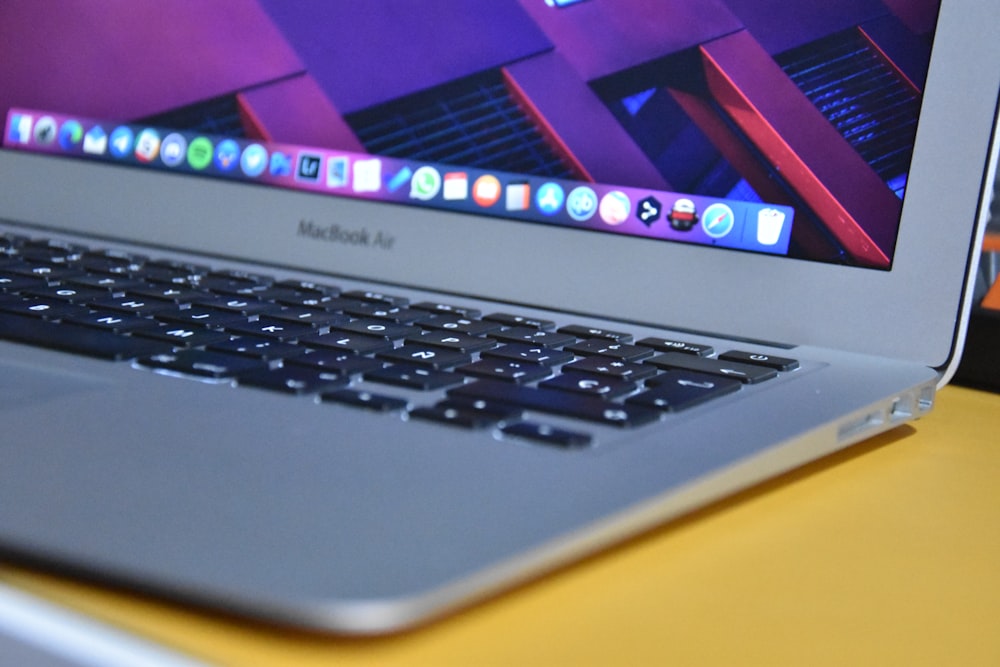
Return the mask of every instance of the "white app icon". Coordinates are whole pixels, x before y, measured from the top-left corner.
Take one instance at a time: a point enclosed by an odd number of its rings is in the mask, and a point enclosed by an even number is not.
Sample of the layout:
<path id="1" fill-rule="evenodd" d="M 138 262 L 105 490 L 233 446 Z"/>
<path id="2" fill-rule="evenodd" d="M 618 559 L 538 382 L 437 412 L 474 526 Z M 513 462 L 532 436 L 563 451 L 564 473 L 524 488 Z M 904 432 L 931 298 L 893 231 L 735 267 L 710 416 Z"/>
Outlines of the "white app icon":
<path id="1" fill-rule="evenodd" d="M 468 198 L 468 177 L 466 172 L 449 172 L 444 174 L 443 179 L 443 198 L 446 200 L 464 200 Z"/>
<path id="2" fill-rule="evenodd" d="M 758 243 L 765 246 L 771 246 L 777 244 L 781 235 L 785 220 L 785 214 L 777 209 L 769 208 L 763 208 L 758 213 L 757 236 Z"/>
<path id="3" fill-rule="evenodd" d="M 83 143 L 83 150 L 85 153 L 98 155 L 106 153 L 108 138 L 107 133 L 99 126 L 95 126 L 88 131 L 84 136 Z"/>
<path id="4" fill-rule="evenodd" d="M 326 183 L 327 187 L 333 188 L 337 188 L 346 186 L 348 182 L 348 176 L 349 158 L 341 156 L 329 157 L 327 162 Z"/>
<path id="5" fill-rule="evenodd" d="M 154 130 L 148 129 L 144 129 L 139 135 L 136 140 L 135 149 L 135 155 L 141 161 L 146 162 L 150 162 L 158 155 L 160 147 L 160 139 L 158 135 Z"/>
<path id="6" fill-rule="evenodd" d="M 378 192 L 381 188 L 381 161 L 377 159 L 356 160 L 353 165 L 353 190 L 356 192 Z"/>

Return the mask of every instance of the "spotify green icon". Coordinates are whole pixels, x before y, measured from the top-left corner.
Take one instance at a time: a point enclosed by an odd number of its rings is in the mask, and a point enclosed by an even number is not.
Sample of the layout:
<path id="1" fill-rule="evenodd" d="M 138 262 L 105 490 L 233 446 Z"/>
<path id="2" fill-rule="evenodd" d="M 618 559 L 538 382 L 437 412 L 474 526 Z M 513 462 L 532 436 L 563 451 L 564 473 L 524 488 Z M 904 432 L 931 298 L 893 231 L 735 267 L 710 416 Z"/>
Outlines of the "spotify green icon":
<path id="1" fill-rule="evenodd" d="M 189 144 L 187 152 L 187 159 L 188 163 L 191 168 L 199 171 L 205 169 L 210 163 L 212 159 L 214 148 L 213 144 L 206 137 L 197 137 Z"/>

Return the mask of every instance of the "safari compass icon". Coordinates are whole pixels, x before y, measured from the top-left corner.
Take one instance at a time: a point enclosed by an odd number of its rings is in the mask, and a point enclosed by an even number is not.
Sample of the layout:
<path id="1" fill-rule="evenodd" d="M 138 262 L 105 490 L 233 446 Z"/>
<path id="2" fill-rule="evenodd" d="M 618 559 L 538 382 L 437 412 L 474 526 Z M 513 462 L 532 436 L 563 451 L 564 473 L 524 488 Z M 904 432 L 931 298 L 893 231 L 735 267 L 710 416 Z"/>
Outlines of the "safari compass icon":
<path id="1" fill-rule="evenodd" d="M 715 203 L 707 207 L 702 217 L 701 223 L 704 231 L 708 236 L 714 239 L 719 239 L 728 235 L 733 229 L 735 225 L 735 216 L 731 208 L 725 204 Z"/>

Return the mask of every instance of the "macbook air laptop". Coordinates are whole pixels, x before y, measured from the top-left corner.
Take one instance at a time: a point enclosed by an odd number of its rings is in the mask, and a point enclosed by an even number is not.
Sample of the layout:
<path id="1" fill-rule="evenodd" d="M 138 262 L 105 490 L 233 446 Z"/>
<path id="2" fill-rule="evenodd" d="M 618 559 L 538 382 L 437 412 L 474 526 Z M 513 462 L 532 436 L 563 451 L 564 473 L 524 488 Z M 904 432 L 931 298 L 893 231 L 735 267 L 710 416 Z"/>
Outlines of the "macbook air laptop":
<path id="1" fill-rule="evenodd" d="M 1000 71 L 1000 5 L 962 0 L 773 1 L 769 0 L 524 0 L 337 3 L 268 1 L 103 3 L 6 0 L 0 7 L 0 106 L 5 120 L 0 158 L 0 547 L 5 558 L 238 615 L 319 631 L 374 634 L 414 626 L 557 568 L 748 486 L 928 413 L 960 353 L 992 162 Z"/>

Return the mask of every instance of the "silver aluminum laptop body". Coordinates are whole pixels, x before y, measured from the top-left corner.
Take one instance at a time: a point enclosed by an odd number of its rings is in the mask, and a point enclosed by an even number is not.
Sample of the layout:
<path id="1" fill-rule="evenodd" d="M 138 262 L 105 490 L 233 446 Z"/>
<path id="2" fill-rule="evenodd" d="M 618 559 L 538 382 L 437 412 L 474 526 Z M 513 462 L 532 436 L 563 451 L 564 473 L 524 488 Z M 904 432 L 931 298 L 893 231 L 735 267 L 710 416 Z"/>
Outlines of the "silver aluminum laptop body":
<path id="1" fill-rule="evenodd" d="M 0 103 L 7 120 L 0 158 L 0 235 L 65 242 L 360 290 L 605 330 L 799 360 L 798 369 L 634 429 L 540 417 L 554 428 L 583 428 L 592 438 L 585 448 L 552 447 L 491 429 L 470 430 L 412 418 L 405 409 L 379 413 L 319 400 L 153 372 L 140 361 L 112 362 L 0 340 L 0 549 L 7 558 L 241 615 L 325 632 L 376 633 L 412 626 L 506 589 L 736 491 L 927 413 L 960 354 L 973 264 L 990 183 L 1000 71 L 1000 6 L 968 2 L 862 2 L 840 10 L 819 2 L 783 9 L 793 23 L 773 26 L 773 2 L 513 1 L 498 3 L 368 3 L 363 9 L 248 1 L 175 13 L 168 32 L 142 2 L 113 22 L 97 6 L 6 2 L 0 10 Z M 196 136 L 222 138 L 163 114 L 202 101 L 216 80 L 240 80 L 227 66 L 256 53 L 269 85 L 250 79 L 227 91 L 242 110 L 240 148 L 256 140 L 272 155 L 290 144 L 309 154 L 335 149 L 362 160 L 361 122 L 383 108 L 382 91 L 410 88 L 417 99 L 438 82 L 495 67 L 547 144 L 572 157 L 575 177 L 525 175 L 526 186 L 487 210 L 469 191 L 458 207 L 403 175 L 390 199 L 391 173 L 375 179 L 376 194 L 224 176 L 219 165 L 181 166 L 83 154 L 69 131 L 40 148 L 37 123 L 43 115 L 130 126 L 175 129 L 191 144 Z M 874 45 L 875 58 L 919 94 L 919 117 L 903 183 L 878 177 L 794 80 L 795 56 L 844 36 Z M 678 189 L 680 152 L 658 160 L 652 147 L 669 134 L 642 125 L 669 112 L 719 151 L 729 170 L 758 191 L 760 206 L 793 215 L 797 235 L 778 253 L 762 229 L 747 247 L 670 237 L 685 225 L 679 199 L 708 196 L 737 208 L 741 190 Z M 636 207 L 621 221 L 612 205 L 583 224 L 534 197 L 545 181 L 619 187 Z M 523 183 L 504 170 L 459 163 L 454 171 L 497 173 L 509 192 Z M 637 189 L 666 204 L 653 222 L 642 219 Z M 420 394 L 364 381 L 353 385 L 420 403 Z M 220 25 L 245 38 L 246 48 L 207 39 Z M 347 92 L 328 83 L 355 67 L 364 83 Z M 431 53 L 371 61 L 393 45 L 396 54 L 435 44 Z M 312 114 L 342 121 L 303 135 Z M 782 86 L 762 89 L 751 61 Z M 33 117 L 30 135 L 20 137 L 16 115 Z M 691 24 L 686 32 L 670 28 L 680 14 Z M 377 26 L 392 27 L 379 43 L 371 44 Z M 699 71 L 689 88 L 682 73 Z"/>

